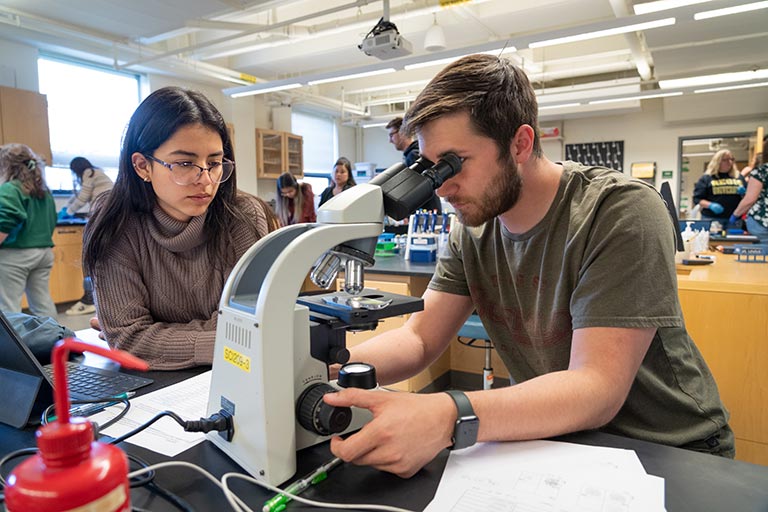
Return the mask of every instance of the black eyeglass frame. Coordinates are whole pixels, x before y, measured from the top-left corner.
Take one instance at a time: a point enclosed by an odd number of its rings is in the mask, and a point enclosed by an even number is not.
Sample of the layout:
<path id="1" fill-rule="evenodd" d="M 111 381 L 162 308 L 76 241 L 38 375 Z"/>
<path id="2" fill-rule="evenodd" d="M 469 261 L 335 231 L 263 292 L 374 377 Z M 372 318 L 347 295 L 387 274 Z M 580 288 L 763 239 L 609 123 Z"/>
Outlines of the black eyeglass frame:
<path id="1" fill-rule="evenodd" d="M 213 183 L 219 184 L 225 182 L 231 177 L 234 172 L 235 166 L 235 162 L 222 157 L 222 161 L 216 165 L 206 168 L 191 162 L 171 163 L 166 162 L 151 155 L 143 154 L 144 157 L 150 160 L 160 164 L 167 168 L 171 173 L 172 178 L 175 183 L 182 186 L 193 184 L 198 181 L 204 171 L 208 171 L 209 177 Z M 174 173 L 173 166 L 180 166 L 186 168 L 196 167 L 199 171 L 195 177 L 188 183 L 179 183 L 177 180 L 178 175 Z M 221 166 L 222 178 L 217 181 L 211 171 L 216 169 L 217 166 Z M 231 164 L 231 169 L 228 174 L 224 178 L 226 167 L 225 169 L 225 164 Z"/>

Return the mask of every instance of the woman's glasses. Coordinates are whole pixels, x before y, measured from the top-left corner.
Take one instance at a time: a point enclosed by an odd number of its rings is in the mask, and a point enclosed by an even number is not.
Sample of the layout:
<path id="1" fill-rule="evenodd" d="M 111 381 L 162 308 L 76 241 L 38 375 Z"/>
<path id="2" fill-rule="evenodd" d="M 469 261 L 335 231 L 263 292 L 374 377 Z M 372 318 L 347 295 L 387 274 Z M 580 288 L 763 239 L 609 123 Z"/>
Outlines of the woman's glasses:
<path id="1" fill-rule="evenodd" d="M 224 182 L 231 177 L 235 167 L 235 162 L 225 159 L 218 162 L 211 162 L 207 168 L 190 162 L 168 163 L 161 160 L 150 155 L 144 155 L 145 157 L 166 167 L 171 171 L 172 180 L 179 185 L 189 185 L 198 181 L 204 171 L 208 171 L 210 179 L 214 183 L 220 183 Z"/>

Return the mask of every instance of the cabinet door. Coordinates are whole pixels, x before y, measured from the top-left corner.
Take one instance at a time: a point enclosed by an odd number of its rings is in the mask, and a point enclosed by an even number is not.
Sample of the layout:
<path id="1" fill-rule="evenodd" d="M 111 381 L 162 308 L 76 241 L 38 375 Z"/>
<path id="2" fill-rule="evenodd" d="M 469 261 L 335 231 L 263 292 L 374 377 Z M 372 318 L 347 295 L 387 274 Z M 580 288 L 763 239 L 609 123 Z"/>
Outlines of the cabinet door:
<path id="1" fill-rule="evenodd" d="M 303 177 L 303 137 L 296 135 L 288 133 L 285 134 L 286 150 L 285 160 L 287 164 L 287 171 L 298 177 Z"/>
<path id="2" fill-rule="evenodd" d="M 47 101 L 46 96 L 35 92 L 16 88 L 0 87 L 0 143 L 22 143 L 27 145 L 36 153 L 43 158 L 49 166 L 52 162 L 48 118 Z"/>
<path id="3" fill-rule="evenodd" d="M 256 129 L 257 167 L 257 178 L 277 178 L 287 169 L 284 164 L 283 147 L 283 132 L 279 131 Z"/>
<path id="4" fill-rule="evenodd" d="M 53 234 L 55 263 L 51 273 L 50 284 L 52 299 L 57 303 L 79 300 L 83 294 L 82 247 L 83 228 L 78 226 L 62 226 L 55 229 Z"/>

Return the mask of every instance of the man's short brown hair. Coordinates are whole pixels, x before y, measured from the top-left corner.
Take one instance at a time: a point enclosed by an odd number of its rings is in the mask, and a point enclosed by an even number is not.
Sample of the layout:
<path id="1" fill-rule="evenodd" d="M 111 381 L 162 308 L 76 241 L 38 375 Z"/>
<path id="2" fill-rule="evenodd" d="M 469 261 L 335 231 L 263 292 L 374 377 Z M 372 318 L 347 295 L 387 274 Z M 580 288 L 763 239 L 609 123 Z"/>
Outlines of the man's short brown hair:
<path id="1" fill-rule="evenodd" d="M 388 122 L 386 126 L 387 131 L 393 128 L 394 128 L 399 132 L 401 129 L 403 122 L 403 118 L 401 117 L 396 117 Z"/>
<path id="2" fill-rule="evenodd" d="M 537 158 L 542 156 L 537 117 L 538 109 L 535 93 L 525 73 L 506 59 L 490 55 L 477 54 L 467 56 L 452 63 L 437 74 L 418 96 L 404 116 L 405 132 L 412 135 L 427 123 L 443 116 L 464 111 L 469 113 L 471 123 L 478 133 L 494 140 L 499 150 L 499 159 L 507 159 L 510 153 L 510 144 L 520 126 L 527 124 L 534 129 L 533 153 Z"/>

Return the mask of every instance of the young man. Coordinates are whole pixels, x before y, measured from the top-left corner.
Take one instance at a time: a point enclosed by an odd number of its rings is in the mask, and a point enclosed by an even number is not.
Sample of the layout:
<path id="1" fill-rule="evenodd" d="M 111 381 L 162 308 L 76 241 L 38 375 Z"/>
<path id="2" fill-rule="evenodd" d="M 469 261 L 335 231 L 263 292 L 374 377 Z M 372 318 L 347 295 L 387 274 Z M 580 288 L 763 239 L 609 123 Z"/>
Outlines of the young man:
<path id="1" fill-rule="evenodd" d="M 414 140 L 412 136 L 406 134 L 401 131 L 403 120 L 401 117 L 396 117 L 388 122 L 386 126 L 388 133 L 389 142 L 393 144 L 397 150 L 403 152 L 403 159 L 405 164 L 409 166 L 415 162 L 420 156 L 418 141 Z"/>
<path id="2" fill-rule="evenodd" d="M 440 260 L 425 296 L 425 311 L 413 315 L 403 328 L 383 334 L 350 350 L 352 360 L 374 363 L 381 383 L 399 382 L 426 367 L 446 349 L 472 310 L 476 309 L 516 385 L 499 389 L 463 393 L 405 394 L 348 389 L 324 396 L 331 405 L 364 407 L 373 411 L 373 420 L 348 439 L 333 438 L 330 450 L 346 461 L 373 466 L 408 478 L 446 447 L 460 448 L 478 441 L 538 439 L 591 428 L 649 441 L 733 457 L 733 435 L 713 377 L 684 327 L 674 268 L 675 230 L 661 198 L 652 187 L 605 168 L 586 167 L 572 162 L 554 163 L 543 156 L 538 135 L 536 98 L 525 74 L 505 60 L 483 54 L 462 58 L 439 73 L 418 97 L 405 117 L 406 128 L 416 133 L 422 154 L 434 162 L 448 152 L 463 158 L 462 171 L 444 183 L 436 192 L 453 205 L 465 227 L 452 231 L 447 252 Z"/>
<path id="3" fill-rule="evenodd" d="M 389 142 L 393 144 L 397 150 L 403 152 L 403 161 L 406 166 L 410 166 L 420 157 L 419 142 L 410 135 L 406 134 L 401 131 L 403 120 L 401 117 L 396 117 L 388 122 L 386 126 L 389 138 Z M 422 207 L 428 210 L 438 213 L 442 213 L 442 206 L 439 198 L 435 193 L 431 197 Z"/>

